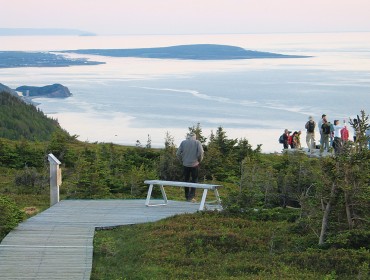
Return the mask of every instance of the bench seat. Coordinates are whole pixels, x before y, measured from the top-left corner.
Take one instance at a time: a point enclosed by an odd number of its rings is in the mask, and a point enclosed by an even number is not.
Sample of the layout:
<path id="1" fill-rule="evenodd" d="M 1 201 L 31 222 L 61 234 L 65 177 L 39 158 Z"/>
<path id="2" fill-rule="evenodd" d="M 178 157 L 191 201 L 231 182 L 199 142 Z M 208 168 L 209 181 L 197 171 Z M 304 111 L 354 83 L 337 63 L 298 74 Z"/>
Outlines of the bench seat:
<path id="1" fill-rule="evenodd" d="M 175 181 L 155 180 L 147 180 L 143 182 L 149 185 L 149 188 L 146 201 L 145 204 L 147 206 L 160 206 L 167 205 L 168 202 L 166 194 L 164 188 L 164 186 L 182 187 L 190 187 L 194 188 L 203 189 L 203 193 L 199 209 L 200 211 L 204 210 L 208 190 L 210 190 L 214 191 L 216 199 L 216 201 L 221 207 L 221 202 L 218 191 L 218 188 L 222 187 L 221 185 L 211 184 L 195 183 Z M 163 197 L 164 203 L 160 204 L 150 204 L 151 195 L 153 190 L 153 188 L 156 184 L 157 185 L 159 186 Z"/>

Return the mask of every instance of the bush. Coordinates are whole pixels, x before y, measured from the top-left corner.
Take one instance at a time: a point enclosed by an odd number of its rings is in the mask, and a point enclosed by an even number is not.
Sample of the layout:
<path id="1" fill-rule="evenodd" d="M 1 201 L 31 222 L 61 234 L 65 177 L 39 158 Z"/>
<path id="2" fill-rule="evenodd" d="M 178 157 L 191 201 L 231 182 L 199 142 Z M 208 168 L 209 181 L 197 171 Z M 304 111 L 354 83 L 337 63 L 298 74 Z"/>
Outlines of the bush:
<path id="1" fill-rule="evenodd" d="M 27 167 L 27 166 L 22 170 L 18 171 L 15 177 L 14 182 L 18 189 L 19 193 L 30 194 L 39 194 L 43 193 L 48 185 L 49 182 L 48 177 L 38 172 L 36 168 L 32 167 Z"/>
<path id="2" fill-rule="evenodd" d="M 329 274 L 334 272 L 339 276 L 334 279 L 355 279 L 355 275 L 362 275 L 367 274 L 365 279 L 368 279 L 368 269 L 365 264 L 368 264 L 370 260 L 370 255 L 368 250 L 364 249 L 359 250 L 345 249 L 332 249 L 325 250 L 317 249 L 308 249 L 304 252 L 299 252 L 295 253 L 291 252 L 288 254 L 283 254 L 279 256 L 281 261 L 285 262 L 287 264 L 303 269 L 308 267 L 322 273 Z"/>
<path id="3" fill-rule="evenodd" d="M 327 243 L 336 248 L 358 249 L 363 248 L 364 248 L 369 250 L 370 248 L 369 242 L 370 238 L 370 231 L 368 230 L 354 229 L 356 230 L 349 230 L 338 233 L 334 235 L 334 234 L 329 236 L 328 239 Z"/>
<path id="4" fill-rule="evenodd" d="M 4 196 L 0 196 L 0 214 L 1 212 L 0 219 L 0 240 L 2 240 L 6 235 L 8 233 L 14 228 L 18 225 L 19 222 L 23 220 L 24 214 L 17 207 L 14 203 L 9 200 Z"/>

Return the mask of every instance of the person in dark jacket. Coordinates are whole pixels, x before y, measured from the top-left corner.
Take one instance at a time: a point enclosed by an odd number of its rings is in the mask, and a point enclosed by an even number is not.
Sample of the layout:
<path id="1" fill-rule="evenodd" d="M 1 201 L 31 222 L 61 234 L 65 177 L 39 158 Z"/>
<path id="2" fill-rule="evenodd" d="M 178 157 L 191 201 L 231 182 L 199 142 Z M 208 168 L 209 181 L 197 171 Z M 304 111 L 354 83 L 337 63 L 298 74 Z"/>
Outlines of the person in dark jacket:
<path id="1" fill-rule="evenodd" d="M 287 129 L 284 130 L 283 139 L 283 149 L 288 149 L 289 147 L 289 139 L 291 131 L 290 131 Z"/>

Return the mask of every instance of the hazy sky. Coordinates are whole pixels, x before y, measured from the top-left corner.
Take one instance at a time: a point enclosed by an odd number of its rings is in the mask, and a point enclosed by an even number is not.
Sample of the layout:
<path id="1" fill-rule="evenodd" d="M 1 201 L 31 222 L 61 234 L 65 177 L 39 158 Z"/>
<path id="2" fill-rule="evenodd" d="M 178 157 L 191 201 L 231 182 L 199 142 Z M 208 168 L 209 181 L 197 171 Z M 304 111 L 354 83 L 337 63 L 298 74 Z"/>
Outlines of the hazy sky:
<path id="1" fill-rule="evenodd" d="M 246 33 L 301 32 L 354 31 L 370 31 L 370 0 L 0 0 L 1 13 L 0 22 L 0 28 L 67 28 L 84 30 L 100 34 L 188 34 L 211 33 Z"/>

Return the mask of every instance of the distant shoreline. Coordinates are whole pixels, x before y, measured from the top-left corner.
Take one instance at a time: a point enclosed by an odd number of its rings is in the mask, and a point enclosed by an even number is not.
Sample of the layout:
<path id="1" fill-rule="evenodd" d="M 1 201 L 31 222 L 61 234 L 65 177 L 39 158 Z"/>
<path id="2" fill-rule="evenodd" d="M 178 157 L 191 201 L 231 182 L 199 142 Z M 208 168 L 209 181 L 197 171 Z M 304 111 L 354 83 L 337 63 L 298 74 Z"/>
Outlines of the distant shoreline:
<path id="1" fill-rule="evenodd" d="M 96 34 L 91 32 L 80 30 L 75 29 L 55 28 L 0 28 L 0 36 L 96 36 Z"/>
<path id="2" fill-rule="evenodd" d="M 96 65 L 103 64 L 106 62 L 90 61 L 85 58 L 72 59 L 64 56 L 64 55 L 47 52 L 37 52 L 15 51 L 0 51 L 0 68 L 9 68 L 32 67 L 67 67 L 71 66 L 92 65 Z"/>

